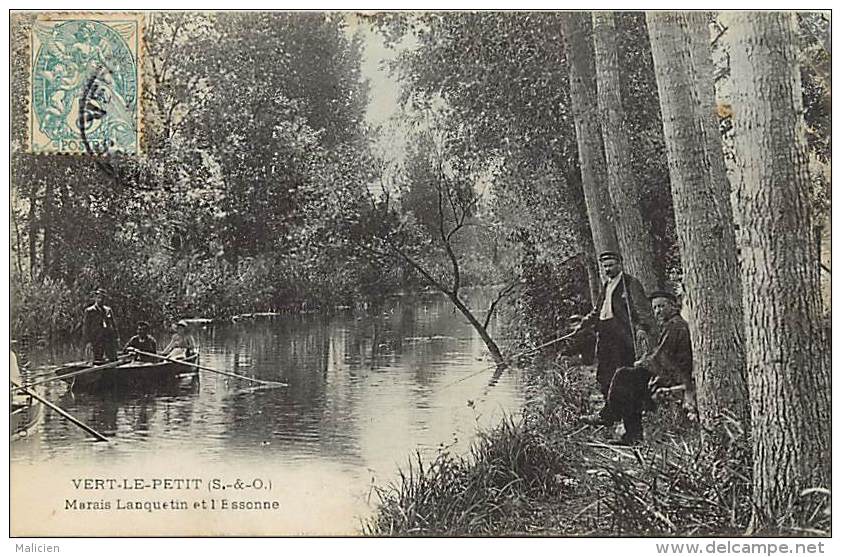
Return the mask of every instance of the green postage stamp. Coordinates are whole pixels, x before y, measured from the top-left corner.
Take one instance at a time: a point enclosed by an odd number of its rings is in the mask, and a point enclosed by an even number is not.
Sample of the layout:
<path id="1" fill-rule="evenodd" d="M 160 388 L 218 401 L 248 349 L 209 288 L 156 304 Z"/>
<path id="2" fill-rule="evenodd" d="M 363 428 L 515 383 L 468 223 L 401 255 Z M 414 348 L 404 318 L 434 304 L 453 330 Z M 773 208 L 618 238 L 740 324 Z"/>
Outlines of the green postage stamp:
<path id="1" fill-rule="evenodd" d="M 143 16 L 139 14 L 103 14 L 79 12 L 40 15 L 33 23 L 31 34 L 31 75 L 29 133 L 31 152 L 73 154 L 139 153 L 141 145 L 141 48 Z"/>

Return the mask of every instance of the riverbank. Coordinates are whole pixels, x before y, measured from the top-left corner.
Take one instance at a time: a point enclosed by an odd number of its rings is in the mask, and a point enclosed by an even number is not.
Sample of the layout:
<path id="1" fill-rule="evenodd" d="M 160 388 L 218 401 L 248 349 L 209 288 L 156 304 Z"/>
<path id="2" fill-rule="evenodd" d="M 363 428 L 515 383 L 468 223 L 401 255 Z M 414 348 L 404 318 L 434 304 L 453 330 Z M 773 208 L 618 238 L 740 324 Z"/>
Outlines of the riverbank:
<path id="1" fill-rule="evenodd" d="M 293 302 L 253 304 L 242 299 L 234 303 L 221 303 L 218 299 L 212 303 L 176 303 L 152 289 L 140 289 L 130 294 L 113 292 L 105 302 L 115 310 L 119 329 L 126 335 L 134 330 L 134 324 L 140 320 L 149 322 L 153 329 L 166 329 L 172 321 L 183 320 L 196 327 L 205 327 L 213 325 L 237 324 L 307 315 L 330 316 L 351 311 L 356 315 L 378 315 L 390 301 L 440 298 L 444 295 L 435 289 L 383 289 L 375 295 L 344 294 L 333 296 L 330 300 L 319 302 L 306 298 L 296 298 Z M 47 280 L 36 286 L 31 283 L 13 284 L 11 331 L 12 338 L 23 344 L 44 345 L 51 341 L 59 341 L 81 337 L 82 315 L 83 309 L 92 303 L 85 290 L 70 288 L 62 283 Z M 464 287 L 465 291 L 481 291 L 491 286 Z"/>
<path id="2" fill-rule="evenodd" d="M 366 525 L 366 534 L 389 536 L 445 535 L 628 536 L 740 536 L 750 532 L 751 510 L 750 450 L 744 430 L 735 421 L 724 425 L 724 444 L 713 451 L 703 449 L 697 426 L 686 419 L 678 401 L 664 401 L 656 413 L 645 416 L 646 442 L 633 448 L 608 444 L 619 435 L 615 430 L 581 424 L 580 416 L 596 409 L 600 404 L 592 368 L 563 361 L 531 368 L 526 405 L 521 415 L 509 418 L 494 429 L 484 432 L 466 457 L 442 453 L 430 464 L 417 463 L 401 474 L 399 482 L 378 490 L 381 502 L 376 515 Z M 828 494 L 810 494 L 801 501 L 812 520 L 782 524 L 774 535 L 829 535 Z"/>

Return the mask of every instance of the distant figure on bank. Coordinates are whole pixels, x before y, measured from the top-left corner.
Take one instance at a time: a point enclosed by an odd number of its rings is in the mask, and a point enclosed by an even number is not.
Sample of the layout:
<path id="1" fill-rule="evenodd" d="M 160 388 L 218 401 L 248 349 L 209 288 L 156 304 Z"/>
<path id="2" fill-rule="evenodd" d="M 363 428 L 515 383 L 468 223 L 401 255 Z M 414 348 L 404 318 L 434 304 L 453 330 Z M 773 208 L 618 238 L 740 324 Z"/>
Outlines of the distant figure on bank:
<path id="1" fill-rule="evenodd" d="M 683 390 L 684 404 L 691 416 L 695 414 L 695 389 L 692 375 L 693 359 L 688 323 L 679 315 L 676 297 L 668 291 L 654 291 L 650 296 L 656 317 L 661 326 L 660 341 L 653 351 L 636 362 L 634 367 L 622 367 L 616 371 L 609 389 L 608 404 L 613 414 L 621 417 L 626 430 L 618 443 L 630 445 L 643 440 L 642 411 L 654 408 L 652 393 L 656 398 L 658 389 L 677 387 Z"/>
<path id="2" fill-rule="evenodd" d="M 593 309 L 581 322 L 575 331 L 594 330 L 596 335 L 597 380 L 601 391 L 606 400 L 615 371 L 622 366 L 631 366 L 637 357 L 637 340 L 639 331 L 650 337 L 656 333 L 656 327 L 648 298 L 639 280 L 623 271 L 621 256 L 614 252 L 604 252 L 598 257 L 607 280 L 603 285 L 598 299 Z M 585 418 L 586 422 L 608 425 L 615 423 L 619 419 L 606 403 L 598 415 Z"/>
<path id="3" fill-rule="evenodd" d="M 197 345 L 189 331 L 188 324 L 182 320 L 171 325 L 171 330 L 173 334 L 172 338 L 168 346 L 162 351 L 162 355 L 172 358 L 179 359 L 189 357 L 195 353 Z"/>
<path id="4" fill-rule="evenodd" d="M 140 321 L 137 325 L 137 334 L 132 337 L 126 345 L 124 350 L 127 351 L 131 348 L 153 354 L 157 354 L 157 342 L 155 338 L 149 334 L 149 323 L 145 321 Z M 140 354 L 135 354 L 135 359 L 144 362 L 159 362 L 160 360 L 151 356 L 147 356 Z"/>
<path id="5" fill-rule="evenodd" d="M 92 357 L 94 362 L 106 360 L 111 361 L 116 360 L 119 335 L 112 309 L 104 304 L 106 292 L 101 289 L 97 289 L 93 296 L 95 302 L 84 310 L 84 324 L 83 328 L 86 345 L 86 350 L 92 350 Z"/>

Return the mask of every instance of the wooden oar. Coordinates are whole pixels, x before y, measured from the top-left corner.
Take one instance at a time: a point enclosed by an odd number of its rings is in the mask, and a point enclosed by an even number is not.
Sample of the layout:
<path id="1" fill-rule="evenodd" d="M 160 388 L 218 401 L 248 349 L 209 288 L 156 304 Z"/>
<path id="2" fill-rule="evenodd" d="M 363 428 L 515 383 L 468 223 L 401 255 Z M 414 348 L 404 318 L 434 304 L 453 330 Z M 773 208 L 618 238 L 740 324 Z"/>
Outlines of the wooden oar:
<path id="1" fill-rule="evenodd" d="M 109 440 L 103 435 L 74 417 L 61 408 L 38 395 L 26 386 L 19 386 L 13 380 L 12 383 L 17 391 L 19 390 L 44 404 L 46 406 L 56 412 L 69 421 L 87 432 L 100 441 L 108 442 Z"/>
<path id="2" fill-rule="evenodd" d="M 129 347 L 128 351 L 149 357 L 154 357 L 163 360 L 197 368 L 203 370 L 234 378 L 245 380 L 264 385 L 280 386 L 287 387 L 287 383 L 275 381 L 261 380 L 228 372 L 223 371 L 183 360 L 176 359 L 161 355 L 143 351 Z"/>
<path id="3" fill-rule="evenodd" d="M 104 364 L 90 367 L 60 375 L 58 375 L 29 384 L 20 386 L 16 386 L 9 390 L 11 393 L 28 388 L 37 386 L 54 381 L 66 379 L 93 372 L 113 368 L 132 360 L 133 356 L 125 356 L 114 361 Z"/>

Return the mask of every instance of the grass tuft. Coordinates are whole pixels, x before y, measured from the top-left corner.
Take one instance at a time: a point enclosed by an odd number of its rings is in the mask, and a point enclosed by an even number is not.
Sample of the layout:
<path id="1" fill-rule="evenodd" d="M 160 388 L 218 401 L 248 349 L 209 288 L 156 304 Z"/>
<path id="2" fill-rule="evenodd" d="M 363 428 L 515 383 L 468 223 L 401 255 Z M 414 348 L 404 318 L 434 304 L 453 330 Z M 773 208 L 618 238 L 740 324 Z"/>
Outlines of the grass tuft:
<path id="1" fill-rule="evenodd" d="M 376 491 L 380 500 L 378 513 L 363 526 L 367 535 L 493 535 L 510 528 L 523 513 L 529 512 L 529 500 L 558 497 L 566 487 L 565 478 L 566 465 L 560 454 L 547 444 L 543 438 L 510 417 L 493 430 L 481 434 L 466 456 L 458 456 L 442 451 L 431 463 L 425 463 L 419 453 L 400 475 L 400 480 Z"/>
<path id="2" fill-rule="evenodd" d="M 633 450 L 633 459 L 621 458 L 617 460 L 603 458 L 602 463 L 609 479 L 606 502 L 615 534 L 625 534 L 659 536 L 674 536 L 742 535 L 748 527 L 751 517 L 751 503 L 750 453 L 743 437 L 736 440 L 726 450 L 716 450 L 714 454 L 705 450 L 698 435 L 688 439 L 669 435 L 658 443 Z"/>

